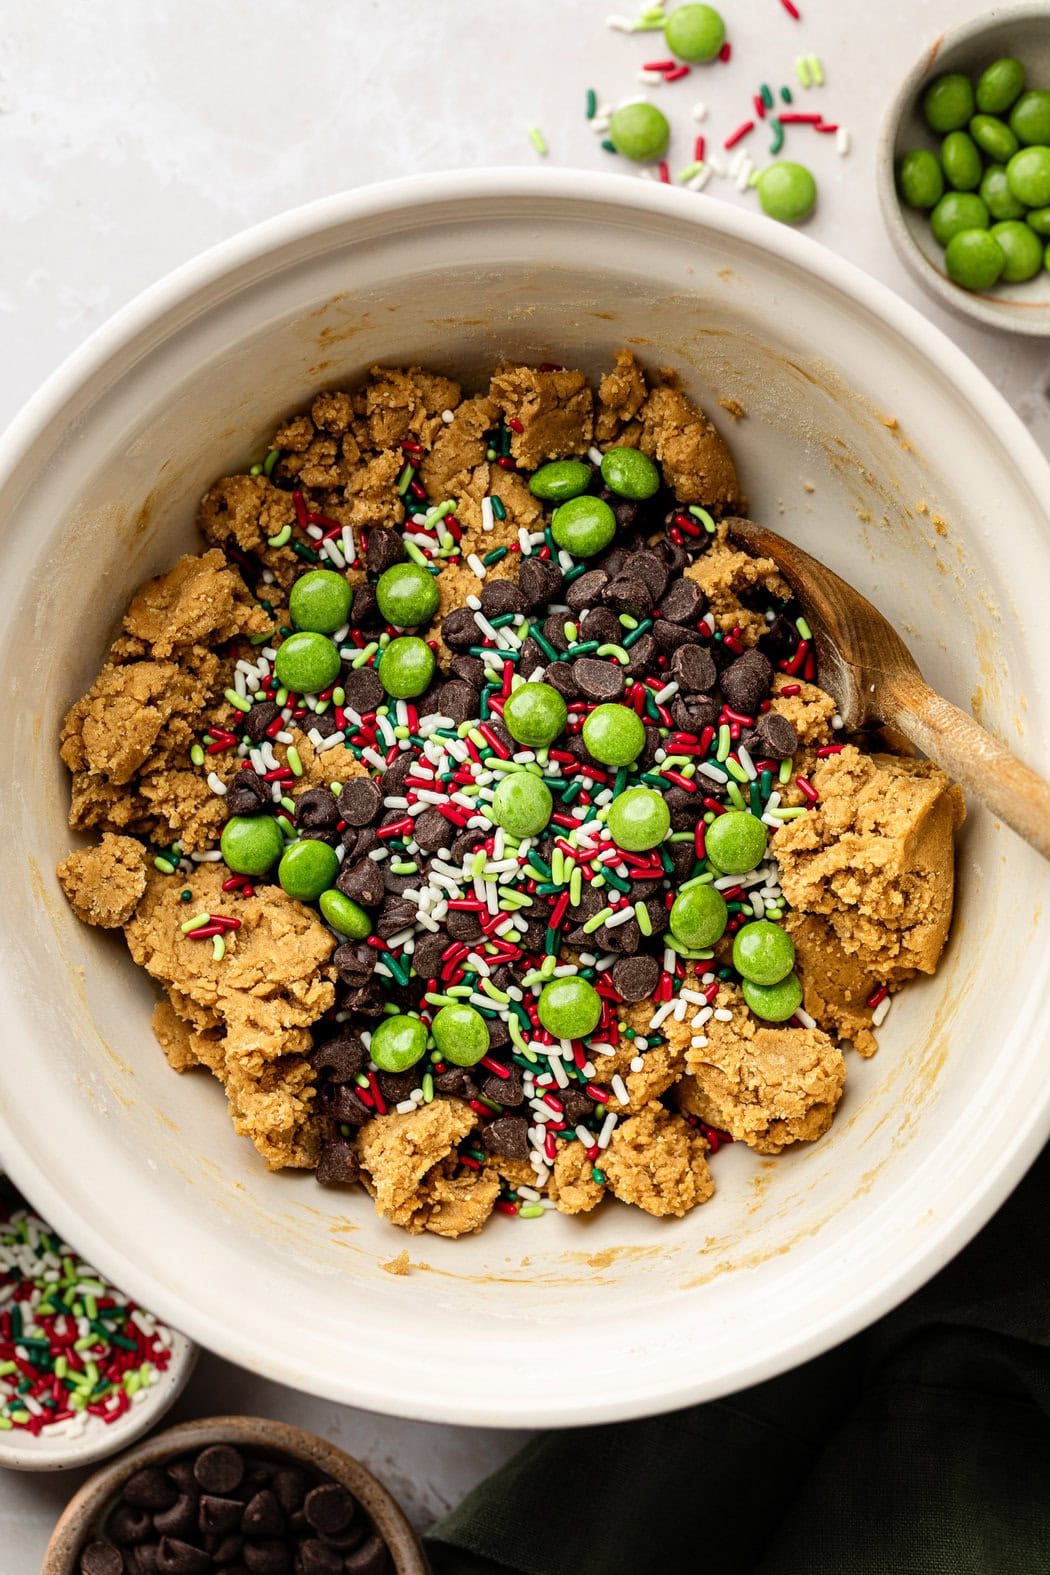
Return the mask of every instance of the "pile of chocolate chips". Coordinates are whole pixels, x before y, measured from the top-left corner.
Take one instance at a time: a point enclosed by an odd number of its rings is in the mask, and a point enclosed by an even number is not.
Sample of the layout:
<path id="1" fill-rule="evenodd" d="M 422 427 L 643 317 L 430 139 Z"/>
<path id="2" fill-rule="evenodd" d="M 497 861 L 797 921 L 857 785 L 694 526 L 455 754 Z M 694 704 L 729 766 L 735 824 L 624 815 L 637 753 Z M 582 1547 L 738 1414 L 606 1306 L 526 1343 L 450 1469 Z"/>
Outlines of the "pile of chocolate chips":
<path id="1" fill-rule="evenodd" d="M 160 1465 L 145 1467 L 132 1475 L 105 1516 L 100 1535 L 86 1545 L 79 1556 L 78 1575 L 313 1575 L 386 1575 L 392 1568 L 389 1552 L 362 1506 L 344 1486 L 293 1461 L 247 1456 L 228 1444 L 216 1444 Z"/>

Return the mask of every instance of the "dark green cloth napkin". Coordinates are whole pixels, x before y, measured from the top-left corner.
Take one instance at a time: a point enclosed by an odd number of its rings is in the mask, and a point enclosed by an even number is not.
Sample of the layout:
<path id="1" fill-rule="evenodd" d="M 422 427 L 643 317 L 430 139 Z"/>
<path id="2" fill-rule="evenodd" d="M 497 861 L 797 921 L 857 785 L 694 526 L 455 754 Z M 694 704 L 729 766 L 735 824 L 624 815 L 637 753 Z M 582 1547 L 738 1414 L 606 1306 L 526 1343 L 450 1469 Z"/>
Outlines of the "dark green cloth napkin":
<path id="1" fill-rule="evenodd" d="M 438 1575 L 667 1575 L 696 1570 L 750 1575 L 1050 1575 L 1050 1153 L 1048 1149 L 1007 1204 L 968 1249 L 907 1303 L 863 1335 L 796 1371 L 725 1400 L 653 1419 L 542 1435 L 481 1485 L 429 1535 L 427 1552 Z M 973 1165 L 981 1165 L 979 1122 L 974 1124 Z"/>

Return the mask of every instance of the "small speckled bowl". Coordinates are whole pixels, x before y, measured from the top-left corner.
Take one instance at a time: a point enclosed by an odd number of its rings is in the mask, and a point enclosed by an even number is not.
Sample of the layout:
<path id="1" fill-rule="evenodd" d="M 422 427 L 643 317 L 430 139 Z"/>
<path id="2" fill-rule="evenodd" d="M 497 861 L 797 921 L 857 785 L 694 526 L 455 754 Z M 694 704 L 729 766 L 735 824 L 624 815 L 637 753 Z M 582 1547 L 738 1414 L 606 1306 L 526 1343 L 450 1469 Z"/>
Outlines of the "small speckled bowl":
<path id="1" fill-rule="evenodd" d="M 99 1528 L 100 1521 L 125 1481 L 141 1467 L 166 1463 L 176 1457 L 218 1443 L 232 1444 L 250 1453 L 288 1459 L 326 1474 L 350 1490 L 366 1511 L 389 1550 L 396 1575 L 428 1575 L 428 1565 L 416 1535 L 396 1500 L 364 1466 L 329 1442 L 287 1424 L 260 1418 L 230 1416 L 195 1420 L 169 1429 L 139 1444 L 89 1478 L 69 1503 L 52 1533 L 41 1568 L 41 1575 L 76 1575 L 78 1554 Z"/>
<path id="2" fill-rule="evenodd" d="M 933 39 L 904 80 L 884 117 L 877 154 L 877 181 L 882 214 L 898 255 L 925 289 L 953 311 L 984 326 L 1037 337 L 1050 335 L 1050 272 L 1044 269 L 1034 278 L 1021 284 L 1001 284 L 978 294 L 955 285 L 946 275 L 943 250 L 933 237 L 927 212 L 903 206 L 896 189 L 896 173 L 901 157 L 912 148 L 937 149 L 938 138 L 926 127 L 920 103 L 927 84 L 942 74 L 957 71 L 976 77 L 990 62 L 1009 54 L 1025 64 L 1027 86 L 1050 88 L 1050 3 L 1019 3 L 998 5 Z"/>

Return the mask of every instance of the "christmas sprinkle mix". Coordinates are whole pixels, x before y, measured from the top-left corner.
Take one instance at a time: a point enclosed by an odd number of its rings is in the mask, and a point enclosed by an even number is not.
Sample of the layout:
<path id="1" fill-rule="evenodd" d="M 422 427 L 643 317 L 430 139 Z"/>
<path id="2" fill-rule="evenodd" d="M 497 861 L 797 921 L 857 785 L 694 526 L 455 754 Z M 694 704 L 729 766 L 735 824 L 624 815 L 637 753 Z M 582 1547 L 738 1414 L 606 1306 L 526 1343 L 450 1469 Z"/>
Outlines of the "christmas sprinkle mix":
<path id="1" fill-rule="evenodd" d="M 172 1333 L 97 1273 L 39 1217 L 33 1213 L 7 1177 L 0 1180 L 0 1429 L 78 1438 L 95 1419 L 109 1425 L 143 1401 L 171 1360 Z"/>

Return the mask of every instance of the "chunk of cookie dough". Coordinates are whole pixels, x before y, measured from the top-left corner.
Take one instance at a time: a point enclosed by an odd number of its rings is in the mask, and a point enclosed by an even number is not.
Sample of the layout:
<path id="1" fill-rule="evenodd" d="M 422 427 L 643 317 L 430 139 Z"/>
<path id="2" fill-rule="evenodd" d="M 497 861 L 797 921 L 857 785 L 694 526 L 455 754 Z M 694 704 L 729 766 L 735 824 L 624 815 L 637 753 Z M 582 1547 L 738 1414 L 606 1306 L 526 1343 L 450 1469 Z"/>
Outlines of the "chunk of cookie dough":
<path id="1" fill-rule="evenodd" d="M 738 505 L 740 494 L 735 468 L 727 446 L 718 431 L 695 403 L 679 390 L 668 383 L 653 389 L 641 411 L 642 428 L 638 445 L 644 453 L 660 461 L 666 481 L 681 502 L 703 504 L 710 508 L 729 509 Z"/>
<path id="2" fill-rule="evenodd" d="M 632 1041 L 621 1035 L 615 1054 L 610 1056 L 592 1056 L 596 1083 L 609 1085 L 614 1075 L 620 1074 L 628 1095 L 628 1102 L 625 1107 L 613 1093 L 607 1109 L 633 1114 L 660 1097 L 684 1072 L 684 1047 L 688 1040 L 688 1032 L 673 1038 L 669 1030 L 681 1027 L 672 1020 L 664 1024 L 665 1042 L 654 1045 L 644 1052 L 638 1050 Z M 619 1018 L 627 1026 L 644 1036 L 650 1032 L 649 1023 L 654 1011 L 654 1002 L 647 1000 L 620 1009 Z M 630 1071 L 631 1061 L 640 1056 L 643 1064 L 640 1071 Z"/>
<path id="3" fill-rule="evenodd" d="M 827 920 L 816 915 L 789 911 L 782 921 L 796 946 L 795 970 L 802 984 L 804 1010 L 823 1028 L 850 1042 L 855 1050 L 863 1056 L 870 1056 L 878 1047 L 871 1025 L 872 1011 L 866 1003 L 876 983 L 858 956 L 845 951 Z"/>
<path id="4" fill-rule="evenodd" d="M 818 1139 L 829 1128 L 845 1081 L 845 1063 L 839 1047 L 821 1029 L 776 1028 L 760 1023 L 745 1007 L 737 989 L 726 985 L 719 993 L 718 1006 L 734 1013 L 729 1023 L 712 1018 L 704 1028 L 705 1046 L 689 1048 L 685 1057 L 690 1074 L 676 1087 L 675 1096 L 680 1108 L 764 1154 L 777 1154 L 792 1143 Z"/>
<path id="5" fill-rule="evenodd" d="M 601 1162 L 611 1191 L 621 1201 L 636 1205 L 652 1215 L 680 1217 L 712 1196 L 716 1188 L 705 1157 L 708 1145 L 701 1134 L 656 1102 L 618 1125 Z"/>
<path id="6" fill-rule="evenodd" d="M 595 440 L 600 445 L 611 445 L 621 440 L 624 428 L 635 421 L 644 404 L 649 392 L 644 372 L 632 353 L 624 347 L 615 354 L 613 369 L 602 377 L 599 386 L 595 425 Z"/>
<path id="7" fill-rule="evenodd" d="M 933 973 L 945 943 L 952 913 L 954 881 L 954 834 L 965 816 L 962 793 L 933 762 L 886 755 L 862 755 L 854 746 L 847 746 L 816 764 L 812 781 L 821 801 L 811 811 L 786 825 L 771 839 L 785 896 L 793 909 L 825 917 L 846 954 L 856 957 L 874 984 L 903 980 L 915 972 Z"/>
<path id="8" fill-rule="evenodd" d="M 254 603 L 241 576 L 232 570 L 221 550 L 215 549 L 199 555 L 183 555 L 171 570 L 144 583 L 135 594 L 124 617 L 123 628 L 128 641 L 120 643 L 119 654 L 147 654 L 156 661 L 196 645 L 216 645 L 244 634 L 260 634 L 269 631 L 272 622 L 263 609 Z"/>
<path id="9" fill-rule="evenodd" d="M 452 422 L 442 426 L 435 436 L 430 451 L 421 462 L 418 475 L 432 502 L 437 503 L 450 499 L 458 502 L 472 475 L 480 466 L 486 466 L 487 435 L 499 422 L 499 407 L 489 396 L 477 396 L 463 402 L 455 409 Z"/>
<path id="10" fill-rule="evenodd" d="M 414 1234 L 426 1231 L 449 1239 L 479 1231 L 493 1212 L 500 1190 L 499 1174 L 489 1166 L 477 1172 L 465 1168 L 456 1174 L 457 1160 L 450 1156 L 436 1165 L 423 1179 L 418 1189 L 401 1207 L 390 1210 L 386 1216 L 391 1222 Z"/>
<path id="11" fill-rule="evenodd" d="M 476 1124 L 477 1117 L 465 1102 L 453 1099 L 440 1099 L 424 1105 L 414 1112 L 392 1113 L 375 1117 L 361 1128 L 357 1140 L 357 1152 L 365 1174 L 365 1183 L 375 1198 L 377 1213 L 391 1216 L 418 1198 L 424 1177 L 451 1152 Z"/>
<path id="12" fill-rule="evenodd" d="M 490 394 L 506 420 L 520 423 L 522 431 L 512 429 L 510 446 L 513 458 L 526 470 L 534 470 L 546 461 L 586 452 L 593 440 L 593 396 L 584 374 L 575 370 L 541 370 L 530 366 L 505 364 L 499 367 L 491 381 Z"/>
<path id="13" fill-rule="evenodd" d="M 67 856 L 57 867 L 58 879 L 76 917 L 86 923 L 103 928 L 115 928 L 124 925 L 133 913 L 146 888 L 147 882 L 145 852 L 141 844 L 132 838 L 106 833 L 96 846 L 77 850 Z"/>
<path id="14" fill-rule="evenodd" d="M 547 1186 L 548 1193 L 560 1212 L 571 1215 L 592 1211 L 603 1200 L 605 1189 L 593 1176 L 593 1166 L 581 1142 L 573 1141 L 559 1145 Z M 536 1185 L 534 1176 L 529 1185 Z"/>
<path id="15" fill-rule="evenodd" d="M 684 576 L 699 584 L 717 628 L 726 633 L 736 627 L 740 627 L 745 645 L 754 645 L 766 628 L 764 613 L 755 611 L 742 604 L 741 598 L 757 588 L 786 601 L 792 593 L 771 559 L 752 556 L 736 548 L 729 540 L 727 526 L 724 522 L 718 527 L 710 548 L 685 569 Z"/>

